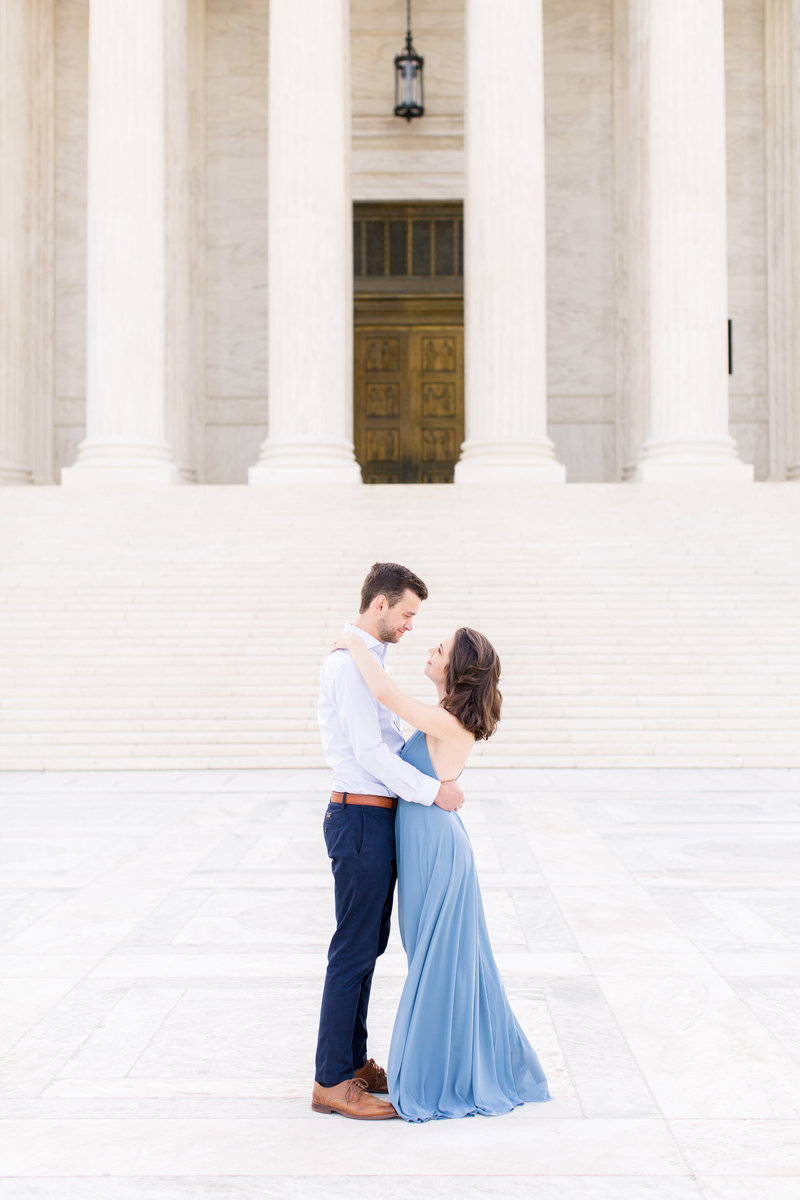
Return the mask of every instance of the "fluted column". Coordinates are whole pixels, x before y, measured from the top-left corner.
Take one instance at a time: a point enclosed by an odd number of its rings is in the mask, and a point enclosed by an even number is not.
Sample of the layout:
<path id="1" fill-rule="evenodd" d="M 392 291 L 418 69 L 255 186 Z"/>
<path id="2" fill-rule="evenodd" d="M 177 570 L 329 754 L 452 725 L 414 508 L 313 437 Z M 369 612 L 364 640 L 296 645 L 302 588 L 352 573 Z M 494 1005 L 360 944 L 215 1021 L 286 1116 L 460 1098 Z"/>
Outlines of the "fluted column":
<path id="1" fill-rule="evenodd" d="M 197 481 L 198 437 L 202 414 L 204 348 L 201 303 L 202 298 L 201 187 L 202 160 L 199 152 L 203 140 L 201 96 L 204 85 L 205 0 L 164 0 L 166 43 L 169 67 L 166 79 L 166 227 L 167 231 L 166 328 L 166 435 L 183 482 Z"/>
<path id="2" fill-rule="evenodd" d="M 633 476 L 641 455 L 649 406 L 649 378 L 648 293 L 649 284 L 646 203 L 647 192 L 646 57 L 642 52 L 642 5 L 626 0 L 614 0 L 614 240 L 616 323 L 617 460 L 619 477 L 626 480 Z"/>
<path id="3" fill-rule="evenodd" d="M 349 0 L 271 0 L 269 34 L 268 265 L 268 436 L 248 477 L 252 484 L 295 480 L 359 483 L 362 475 L 354 457 L 352 434 L 352 310 L 353 306 L 352 211 L 350 180 L 350 145 Z"/>
<path id="4" fill-rule="evenodd" d="M 81 444 L 75 466 L 62 472 L 64 484 L 82 484 L 118 479 L 144 484 L 177 482 L 179 477 L 167 439 L 167 187 L 166 183 L 167 95 L 166 79 L 171 60 L 165 30 L 179 27 L 168 0 L 90 0 L 89 55 L 87 327 L 87 437 Z"/>
<path id="5" fill-rule="evenodd" d="M 55 291 L 55 0 L 27 0 L 25 7 L 29 22 L 28 64 L 30 73 L 31 126 L 28 166 L 28 290 L 27 340 L 29 372 L 28 396 L 32 420 L 31 453 L 34 483 L 55 483 L 53 454 L 54 428 L 55 352 L 54 323 Z"/>
<path id="6" fill-rule="evenodd" d="M 771 170 L 778 173 L 779 193 L 774 196 L 768 186 L 768 230 L 772 224 L 769 246 L 768 287 L 773 296 L 770 266 L 775 268 L 775 284 L 782 294 L 776 305 L 777 326 L 775 344 L 770 344 L 770 364 L 775 360 L 780 394 L 771 399 L 770 421 L 772 426 L 773 408 L 780 408 L 778 436 L 786 432 L 786 478 L 800 483 L 800 0 L 767 0 L 765 15 L 767 47 L 768 93 L 767 127 L 768 131 L 767 165 L 769 182 Z M 770 94 L 770 82 L 780 91 Z"/>
<path id="7" fill-rule="evenodd" d="M 541 0 L 466 0 L 464 268 L 465 338 L 465 440 L 455 472 L 456 482 L 534 481 L 562 482 L 566 475 L 547 436 L 546 339 L 543 47 Z"/>
<path id="8" fill-rule="evenodd" d="M 6 0 L 0 6 L 0 483 L 32 483 L 30 412 L 28 403 L 27 304 L 28 241 L 26 224 L 28 171 L 27 164 L 31 117 L 29 81 L 27 68 L 28 52 L 27 25 L 30 13 L 25 0 Z"/>
<path id="9" fill-rule="evenodd" d="M 631 0 L 642 9 L 640 25 L 645 44 L 632 49 L 646 54 L 647 186 L 649 371 L 647 436 L 635 477 L 645 482 L 684 479 L 752 480 L 752 467 L 742 464 L 729 429 L 727 357 L 727 289 L 725 96 L 723 0 Z"/>

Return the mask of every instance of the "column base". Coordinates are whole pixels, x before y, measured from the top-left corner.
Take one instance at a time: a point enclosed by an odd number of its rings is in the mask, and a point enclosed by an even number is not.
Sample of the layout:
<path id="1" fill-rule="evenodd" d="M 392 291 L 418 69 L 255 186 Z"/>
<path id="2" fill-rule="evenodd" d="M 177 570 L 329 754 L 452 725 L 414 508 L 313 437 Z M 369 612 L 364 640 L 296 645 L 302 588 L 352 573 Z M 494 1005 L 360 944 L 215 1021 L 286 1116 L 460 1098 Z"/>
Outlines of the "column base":
<path id="1" fill-rule="evenodd" d="M 680 439 L 648 443 L 644 446 L 642 458 L 631 478 L 635 482 L 650 483 L 673 482 L 734 482 L 749 483 L 753 481 L 753 465 L 743 463 L 739 458 L 735 441 L 729 437 L 701 441 L 692 439 Z"/>
<path id="2" fill-rule="evenodd" d="M 33 483 L 33 477 L 31 469 L 24 466 L 6 461 L 0 461 L 0 485 L 12 485 L 17 484 L 28 485 Z"/>
<path id="3" fill-rule="evenodd" d="M 800 464 L 787 467 L 786 476 L 787 481 L 794 482 L 800 482 Z"/>
<path id="4" fill-rule="evenodd" d="M 566 483 L 566 467 L 556 460 L 553 445 L 548 439 L 511 442 L 465 442 L 462 451 L 462 456 L 455 466 L 454 480 L 456 484 L 467 483 Z"/>
<path id="5" fill-rule="evenodd" d="M 180 471 L 172 459 L 169 446 L 165 443 L 138 443 L 127 441 L 123 442 L 84 442 L 80 444 L 78 457 L 74 465 L 61 471 L 61 482 L 63 486 L 105 486 L 109 484 L 122 483 L 140 486 L 177 484 L 183 482 Z"/>
<path id="6" fill-rule="evenodd" d="M 309 441 L 278 442 L 268 440 L 262 447 L 259 460 L 248 472 L 248 484 L 322 483 L 362 484 L 361 468 L 354 458 L 352 445 Z"/>

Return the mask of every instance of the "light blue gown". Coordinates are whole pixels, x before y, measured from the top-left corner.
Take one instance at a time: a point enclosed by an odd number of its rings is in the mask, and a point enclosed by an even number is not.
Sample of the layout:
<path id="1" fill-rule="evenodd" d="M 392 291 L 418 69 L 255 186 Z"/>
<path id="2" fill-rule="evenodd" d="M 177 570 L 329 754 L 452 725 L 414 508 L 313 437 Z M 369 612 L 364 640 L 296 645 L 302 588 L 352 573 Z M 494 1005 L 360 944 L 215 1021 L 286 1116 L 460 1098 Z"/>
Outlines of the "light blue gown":
<path id="1" fill-rule="evenodd" d="M 471 844 L 459 815 L 399 799 L 396 817 L 399 925 L 409 968 L 393 1031 L 387 1069 L 390 1100 L 403 1119 L 416 1122 L 480 1114 L 499 1115 L 523 1103 L 550 1100 L 546 1078 L 539 1061 L 512 1012 L 490 946 Z M 436 778 L 424 735 L 417 730 L 407 742 L 401 756 L 424 773 Z"/>

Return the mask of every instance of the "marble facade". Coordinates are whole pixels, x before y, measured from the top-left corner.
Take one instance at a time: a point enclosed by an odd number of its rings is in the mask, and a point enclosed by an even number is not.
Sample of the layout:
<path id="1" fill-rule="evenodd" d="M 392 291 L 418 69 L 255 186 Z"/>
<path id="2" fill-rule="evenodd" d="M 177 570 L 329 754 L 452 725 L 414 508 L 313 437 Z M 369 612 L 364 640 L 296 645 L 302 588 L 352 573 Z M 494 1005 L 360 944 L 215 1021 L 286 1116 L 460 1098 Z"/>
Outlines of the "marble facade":
<path id="1" fill-rule="evenodd" d="M 183 13 L 186 60 L 180 72 L 187 109 L 177 197 L 167 189 L 165 223 L 175 252 L 167 265 L 173 338 L 166 351 L 167 435 L 181 477 L 211 483 L 244 483 L 269 433 L 269 2 L 259 0 L 170 0 L 164 11 Z M 569 481 L 610 481 L 634 474 L 637 451 L 646 436 L 636 412 L 644 391 L 626 350 L 635 340 L 629 317 L 642 295 L 634 253 L 637 231 L 628 209 L 634 190 L 626 107 L 634 77 L 630 63 L 639 0 L 542 0 L 544 118 L 547 432 Z M 728 314 L 733 321 L 733 373 L 728 382 L 730 433 L 758 479 L 791 477 L 800 456 L 795 343 L 797 274 L 792 228 L 797 182 L 797 73 L 779 57 L 797 53 L 798 5 L 787 0 L 724 0 Z M 37 29 L 51 29 L 52 62 L 39 67 L 38 96 L 49 78 L 54 95 L 52 132 L 40 128 L 35 144 L 39 191 L 55 201 L 39 205 L 37 347 L 29 392 L 37 396 L 26 467 L 36 482 L 56 481 L 75 461 L 86 433 L 87 355 L 89 52 L 89 0 L 36 0 Z M 462 199 L 465 195 L 464 131 L 465 0 L 429 0 L 414 7 L 414 38 L 426 60 L 426 117 L 408 126 L 391 116 L 391 59 L 402 41 L 404 7 L 399 0 L 350 0 L 351 193 L 353 200 Z M 173 150 L 179 97 L 171 95 L 165 138 Z M 54 320 L 47 320 L 48 284 L 54 295 Z"/>

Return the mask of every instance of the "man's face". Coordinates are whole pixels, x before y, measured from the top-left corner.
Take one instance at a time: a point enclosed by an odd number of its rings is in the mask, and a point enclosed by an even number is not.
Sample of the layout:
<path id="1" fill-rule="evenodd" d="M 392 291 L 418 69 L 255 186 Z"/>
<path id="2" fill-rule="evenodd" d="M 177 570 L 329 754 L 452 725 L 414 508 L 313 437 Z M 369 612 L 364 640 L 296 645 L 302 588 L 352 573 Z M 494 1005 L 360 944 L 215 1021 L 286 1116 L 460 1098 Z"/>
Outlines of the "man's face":
<path id="1" fill-rule="evenodd" d="M 383 606 L 377 614 L 377 623 L 379 640 L 385 643 L 398 643 L 405 632 L 413 630 L 413 620 L 419 609 L 421 602 L 418 596 L 407 588 L 400 600 L 393 606 L 389 607 L 384 597 L 377 597 L 377 603 Z"/>

